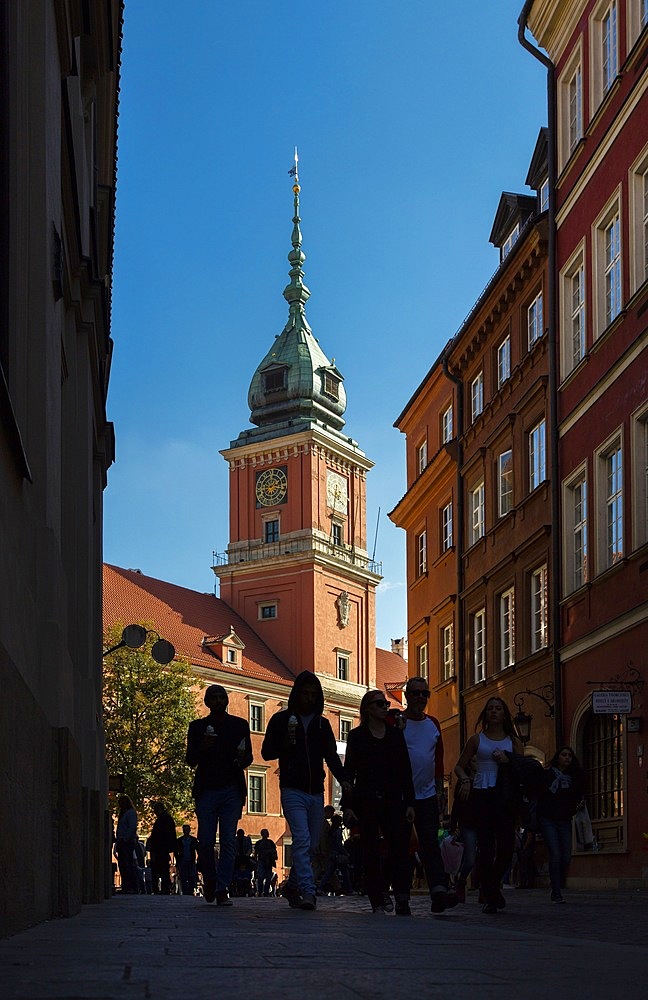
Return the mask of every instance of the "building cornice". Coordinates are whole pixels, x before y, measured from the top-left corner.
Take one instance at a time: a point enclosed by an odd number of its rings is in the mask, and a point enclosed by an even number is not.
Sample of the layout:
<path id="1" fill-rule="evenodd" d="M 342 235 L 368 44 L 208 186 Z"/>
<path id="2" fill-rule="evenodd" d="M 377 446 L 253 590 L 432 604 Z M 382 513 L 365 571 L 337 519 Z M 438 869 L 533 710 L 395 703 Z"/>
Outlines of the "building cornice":
<path id="1" fill-rule="evenodd" d="M 351 438 L 344 439 L 319 428 L 312 428 L 290 435 L 270 439 L 265 442 L 258 441 L 221 450 L 220 453 L 229 463 L 231 471 L 248 467 L 258 467 L 283 461 L 306 454 L 315 454 L 322 458 L 333 467 L 346 472 L 357 472 L 365 475 L 374 465 Z"/>

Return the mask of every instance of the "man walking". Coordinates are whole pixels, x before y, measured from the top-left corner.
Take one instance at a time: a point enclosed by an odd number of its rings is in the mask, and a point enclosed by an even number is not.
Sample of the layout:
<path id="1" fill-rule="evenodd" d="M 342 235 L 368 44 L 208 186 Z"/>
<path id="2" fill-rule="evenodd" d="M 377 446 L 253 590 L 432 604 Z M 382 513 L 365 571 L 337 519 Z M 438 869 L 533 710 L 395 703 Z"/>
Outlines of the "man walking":
<path id="1" fill-rule="evenodd" d="M 266 897 L 270 895 L 270 888 L 273 872 L 277 859 L 277 852 L 275 843 L 269 836 L 269 831 L 265 829 L 260 830 L 261 839 L 257 841 L 254 847 L 254 852 L 256 863 L 256 872 L 257 894 Z"/>
<path id="2" fill-rule="evenodd" d="M 288 702 L 288 708 L 270 717 L 262 748 L 263 760 L 279 759 L 280 783 L 282 808 L 291 831 L 293 864 L 288 882 L 283 892 L 290 906 L 308 910 L 316 909 L 316 890 L 312 864 L 312 860 L 317 850 L 322 828 L 324 809 L 324 760 L 338 781 L 344 782 L 344 770 L 336 749 L 336 742 L 330 723 L 323 717 L 324 699 L 320 681 L 314 673 L 304 670 L 295 680 Z"/>
<path id="3" fill-rule="evenodd" d="M 197 884 L 197 865 L 198 839 L 191 834 L 189 824 L 184 824 L 183 829 L 183 835 L 177 839 L 175 849 L 176 866 L 180 880 L 182 895 L 194 895 Z"/>
<path id="4" fill-rule="evenodd" d="M 440 809 L 439 802 L 444 793 L 443 782 L 444 767 L 442 735 L 438 721 L 425 713 L 430 693 L 427 681 L 421 677 L 409 677 L 405 689 L 406 709 L 402 716 L 404 723 L 404 735 L 410 758 L 415 794 L 415 825 L 419 846 L 418 850 L 424 867 L 431 898 L 432 913 L 439 913 L 458 904 L 458 897 L 455 891 L 447 891 L 447 879 L 441 855 L 438 839 Z"/>
<path id="5" fill-rule="evenodd" d="M 244 770 L 253 760 L 249 726 L 247 720 L 227 714 L 228 694 L 221 685 L 212 685 L 205 691 L 204 702 L 210 710 L 209 715 L 192 721 L 188 728 L 186 761 L 196 772 L 192 791 L 198 820 L 199 866 L 203 876 L 204 897 L 207 902 L 216 901 L 219 906 L 232 906 L 227 890 L 233 879 L 237 822 L 241 816 L 247 792 Z M 217 870 L 214 855 L 217 827 L 219 834 L 219 857 Z"/>
<path id="6" fill-rule="evenodd" d="M 153 893 L 167 895 L 171 893 L 170 870 L 170 854 L 174 851 L 176 843 L 176 829 L 174 820 L 166 809 L 163 802 L 159 801 L 153 804 L 153 808 L 156 818 L 146 844 L 150 857 Z"/>

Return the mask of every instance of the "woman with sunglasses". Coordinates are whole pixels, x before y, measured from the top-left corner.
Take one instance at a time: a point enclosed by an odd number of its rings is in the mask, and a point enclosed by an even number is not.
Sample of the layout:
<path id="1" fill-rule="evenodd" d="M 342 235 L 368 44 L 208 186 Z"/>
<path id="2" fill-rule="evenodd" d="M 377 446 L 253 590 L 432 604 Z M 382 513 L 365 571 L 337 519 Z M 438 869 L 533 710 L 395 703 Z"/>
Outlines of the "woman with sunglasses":
<path id="1" fill-rule="evenodd" d="M 484 898 L 483 913 L 495 914 L 506 905 L 501 889 L 501 881 L 511 862 L 515 843 L 516 813 L 510 803 L 503 801 L 498 784 L 498 768 L 510 766 L 509 754 L 523 754 L 523 747 L 515 729 L 509 708 L 500 697 L 490 697 L 478 717 L 475 729 L 480 729 L 467 742 L 455 768 L 455 773 L 459 780 L 456 793 L 460 800 L 466 801 L 470 798 L 477 834 L 478 851 L 477 870 L 480 888 Z M 475 761 L 475 772 L 472 780 L 467 771 L 473 757 Z"/>
<path id="2" fill-rule="evenodd" d="M 365 889 L 374 913 L 385 912 L 384 872 L 382 868 L 381 835 L 387 848 L 386 868 L 390 875 L 395 897 L 395 911 L 397 915 L 410 915 L 409 899 L 410 881 L 409 845 L 414 814 L 414 791 L 410 761 L 403 733 L 397 728 L 386 723 L 389 704 L 383 692 L 371 689 L 363 697 L 360 707 L 361 723 L 348 734 L 345 764 L 346 778 L 350 785 L 350 791 L 344 793 L 342 803 L 346 825 L 359 824 Z"/>

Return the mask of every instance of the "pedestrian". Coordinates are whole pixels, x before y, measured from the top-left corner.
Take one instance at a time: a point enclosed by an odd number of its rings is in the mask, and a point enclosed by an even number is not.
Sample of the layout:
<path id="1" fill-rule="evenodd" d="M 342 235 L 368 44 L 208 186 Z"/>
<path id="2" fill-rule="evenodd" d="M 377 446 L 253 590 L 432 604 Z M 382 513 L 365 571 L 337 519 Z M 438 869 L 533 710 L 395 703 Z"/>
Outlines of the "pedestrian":
<path id="1" fill-rule="evenodd" d="M 196 837 L 191 834 L 191 829 L 189 823 L 182 826 L 183 835 L 177 839 L 174 853 L 175 855 L 177 870 L 180 880 L 182 895 L 194 895 L 197 884 L 197 873 L 198 841 Z"/>
<path id="2" fill-rule="evenodd" d="M 175 851 L 176 843 L 176 828 L 174 820 L 168 812 L 163 802 L 155 801 L 152 808 L 156 818 L 146 844 L 150 857 L 152 877 L 153 894 L 169 895 L 171 891 L 170 870 L 170 854 Z"/>
<path id="3" fill-rule="evenodd" d="M 414 790 L 410 760 L 403 734 L 397 727 L 385 724 L 389 705 L 383 692 L 373 689 L 364 694 L 360 707 L 361 724 L 348 734 L 345 762 L 345 772 L 350 789 L 343 794 L 344 820 L 348 827 L 358 823 L 365 890 L 374 913 L 385 913 L 385 877 L 381 855 L 381 835 L 384 840 L 386 852 L 385 860 L 394 891 L 396 915 L 410 915 L 410 877 L 409 846 L 414 815 Z"/>
<path id="4" fill-rule="evenodd" d="M 455 791 L 450 820 L 450 831 L 463 846 L 463 854 L 460 866 L 455 881 L 455 889 L 460 903 L 465 903 L 467 882 L 475 867 L 477 855 L 477 833 L 473 810 L 472 785 L 471 790 L 467 798 L 461 798 Z M 465 767 L 466 772 L 472 780 L 474 776 L 476 767 L 475 757 Z"/>
<path id="5" fill-rule="evenodd" d="M 425 712 L 430 693 L 426 679 L 418 675 L 408 678 L 405 689 L 406 708 L 401 717 L 404 724 L 403 732 L 411 763 L 415 794 L 415 818 L 414 823 L 419 846 L 418 850 L 424 867 L 430 895 L 432 913 L 439 913 L 456 905 L 459 901 L 456 892 L 448 889 L 446 875 L 439 844 L 439 826 L 444 803 L 444 751 L 441 730 L 438 720 Z"/>
<path id="6" fill-rule="evenodd" d="M 129 796 L 124 794 L 118 798 L 118 819 L 115 837 L 115 844 L 114 848 L 119 868 L 121 880 L 121 893 L 135 894 L 139 892 L 135 851 L 137 840 L 137 831 L 138 817 L 132 801 Z"/>
<path id="7" fill-rule="evenodd" d="M 554 756 L 544 772 L 544 786 L 537 800 L 537 809 L 539 828 L 548 853 L 551 891 L 551 900 L 556 903 L 565 903 L 562 893 L 571 857 L 572 835 L 572 819 L 583 796 L 584 780 L 581 766 L 573 750 L 568 746 L 563 746 Z"/>
<path id="8" fill-rule="evenodd" d="M 344 768 L 337 753 L 335 736 L 328 720 L 323 716 L 324 698 L 321 683 L 315 674 L 304 670 L 296 678 L 288 700 L 288 708 L 275 714 L 270 718 L 262 747 L 263 760 L 279 760 L 280 785 L 282 810 L 291 829 L 293 865 L 289 878 L 282 891 L 291 906 L 307 910 L 316 909 L 316 891 L 312 861 L 317 850 L 322 828 L 324 804 L 324 760 L 338 781 L 344 781 Z"/>
<path id="9" fill-rule="evenodd" d="M 216 901 L 219 906 L 232 905 L 226 889 L 232 881 L 234 869 L 236 828 L 241 815 L 247 792 L 244 770 L 253 760 L 249 726 L 245 719 L 227 713 L 229 699 L 226 690 L 220 685 L 212 685 L 205 691 L 204 702 L 210 711 L 208 715 L 191 722 L 188 729 L 186 762 L 196 769 L 192 792 L 198 821 L 199 865 L 202 873 L 204 898 L 208 902 Z M 219 860 L 216 868 L 214 852 L 217 828 L 219 835 Z"/>
<path id="10" fill-rule="evenodd" d="M 245 831 L 241 828 L 239 828 L 236 833 L 236 858 L 237 862 L 242 861 L 246 861 L 251 858 L 253 849 L 252 841 L 250 836 L 245 834 Z"/>
<path id="11" fill-rule="evenodd" d="M 316 883 L 320 881 L 328 864 L 330 847 L 331 825 L 332 818 L 335 814 L 335 809 L 330 803 L 324 806 L 324 813 L 321 832 L 316 853 L 313 859 L 313 870 Z"/>
<path id="12" fill-rule="evenodd" d="M 317 895 L 324 895 L 331 890 L 335 891 L 339 890 L 340 895 L 351 895 L 353 891 L 349 868 L 350 858 L 345 848 L 343 834 L 343 817 L 335 812 L 331 819 L 327 862 L 317 888 Z M 332 884 L 335 878 L 335 886 Z"/>
<path id="13" fill-rule="evenodd" d="M 511 767 L 510 753 L 522 755 L 523 747 L 515 729 L 509 708 L 501 698 L 495 696 L 488 699 L 477 720 L 475 729 L 480 729 L 467 742 L 454 770 L 460 782 L 456 793 L 462 801 L 471 799 L 478 844 L 477 877 L 484 901 L 482 913 L 493 914 L 505 907 L 506 902 L 501 890 L 501 882 L 510 864 L 515 844 L 516 815 L 515 804 L 508 797 L 500 794 L 499 770 Z M 466 768 L 475 756 L 475 773 L 472 781 Z"/>
<path id="14" fill-rule="evenodd" d="M 273 871 L 278 858 L 275 842 L 269 836 L 269 831 L 265 828 L 260 831 L 260 839 L 255 843 L 254 852 L 256 864 L 256 873 L 257 895 L 266 897 L 270 895 L 270 889 Z"/>

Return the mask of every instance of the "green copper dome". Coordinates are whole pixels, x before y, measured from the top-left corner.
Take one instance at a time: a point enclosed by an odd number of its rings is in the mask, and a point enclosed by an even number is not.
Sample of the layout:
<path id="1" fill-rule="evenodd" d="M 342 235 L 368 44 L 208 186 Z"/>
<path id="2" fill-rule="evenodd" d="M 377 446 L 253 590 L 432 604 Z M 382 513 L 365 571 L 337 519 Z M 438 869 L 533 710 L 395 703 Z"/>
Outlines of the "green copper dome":
<path id="1" fill-rule="evenodd" d="M 291 264 L 290 281 L 283 293 L 289 305 L 289 315 L 287 324 L 255 371 L 249 388 L 248 401 L 251 411 L 250 420 L 260 428 L 288 433 L 316 422 L 338 432 L 344 425 L 343 414 L 346 408 L 346 396 L 343 384 L 343 376 L 335 366 L 334 361 L 327 358 L 314 337 L 305 316 L 305 303 L 311 294 L 303 281 L 304 275 L 302 267 L 306 257 L 302 250 L 302 238 L 300 229 L 299 200 L 300 187 L 298 182 L 296 157 L 294 173 L 294 212 L 292 238 L 292 249 L 287 258 Z M 259 433 L 251 432 L 255 438 Z"/>

